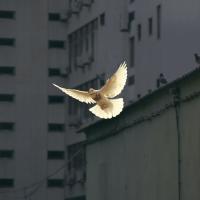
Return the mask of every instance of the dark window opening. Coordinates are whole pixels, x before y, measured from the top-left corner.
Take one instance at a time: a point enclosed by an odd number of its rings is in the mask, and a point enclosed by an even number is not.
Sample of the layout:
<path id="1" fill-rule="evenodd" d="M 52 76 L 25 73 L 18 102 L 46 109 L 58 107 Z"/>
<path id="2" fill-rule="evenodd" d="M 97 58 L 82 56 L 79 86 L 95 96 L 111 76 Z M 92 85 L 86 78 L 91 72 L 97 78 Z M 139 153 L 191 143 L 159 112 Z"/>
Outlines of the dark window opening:
<path id="1" fill-rule="evenodd" d="M 128 27 L 130 31 L 131 22 L 134 21 L 135 17 L 135 12 L 133 11 L 134 12 L 130 12 L 128 16 Z"/>
<path id="2" fill-rule="evenodd" d="M 13 158 L 14 156 L 14 151 L 12 150 L 0 150 L 0 158 Z"/>
<path id="3" fill-rule="evenodd" d="M 14 130 L 14 123 L 8 122 L 0 122 L 0 131 L 5 130 Z"/>
<path id="4" fill-rule="evenodd" d="M 14 187 L 14 180 L 13 179 L 9 179 L 1 178 L 0 181 L 0 188 Z"/>
<path id="5" fill-rule="evenodd" d="M 135 63 L 135 37 L 131 37 L 130 40 L 130 67 L 133 67 Z"/>
<path id="6" fill-rule="evenodd" d="M 48 124 L 48 131 L 52 132 L 50 131 L 54 132 L 52 131 L 63 132 L 65 129 L 65 125 L 64 124 L 50 123 L 52 124 Z"/>
<path id="7" fill-rule="evenodd" d="M 73 61 L 74 60 L 73 57 L 73 39 L 72 34 L 68 36 L 68 45 L 69 43 L 68 48 L 68 54 L 69 62 L 68 60 L 69 64 L 68 62 L 70 70 L 72 69 Z"/>
<path id="8" fill-rule="evenodd" d="M 0 38 L 0 45 L 3 46 L 15 46 L 15 39 L 11 38 Z"/>
<path id="9" fill-rule="evenodd" d="M 49 21 L 60 21 L 60 14 L 58 13 L 49 13 L 48 16 Z"/>
<path id="10" fill-rule="evenodd" d="M 48 179 L 47 182 L 47 186 L 50 187 L 60 187 L 58 188 L 62 187 L 60 188 L 64 187 L 64 180 L 62 179 Z"/>
<path id="11" fill-rule="evenodd" d="M 0 94 L 0 102 L 13 102 L 15 97 L 15 95 L 11 94 Z"/>
<path id="12" fill-rule="evenodd" d="M 54 159 L 52 160 L 56 159 L 55 160 L 59 159 L 57 160 L 64 159 L 64 151 L 48 151 L 48 152 L 47 158 L 50 159 Z"/>
<path id="13" fill-rule="evenodd" d="M 2 74 L 7 75 L 14 75 L 15 73 L 15 67 L 13 66 L 0 66 L 0 75 L 4 75 Z"/>
<path id="14" fill-rule="evenodd" d="M 51 76 L 60 76 L 61 74 L 60 69 L 58 68 L 49 68 L 48 71 L 48 75 Z"/>
<path id="15" fill-rule="evenodd" d="M 148 31 L 149 35 L 152 35 L 153 31 L 153 21 L 152 17 L 148 19 Z"/>
<path id="16" fill-rule="evenodd" d="M 137 28 L 138 40 L 141 41 L 142 35 L 142 28 L 141 24 L 138 24 Z"/>
<path id="17" fill-rule="evenodd" d="M 82 195 L 82 196 L 71 197 L 69 198 L 65 198 L 65 200 L 86 200 L 86 197 Z"/>
<path id="18" fill-rule="evenodd" d="M 52 95 L 53 96 L 49 96 L 48 99 L 48 103 L 52 104 L 63 103 L 64 103 L 65 97 L 64 96 Z"/>
<path id="19" fill-rule="evenodd" d="M 135 83 L 135 76 L 133 75 L 129 77 L 128 80 L 128 85 L 134 85 Z"/>
<path id="20" fill-rule="evenodd" d="M 157 8 L 157 39 L 160 39 L 161 37 L 161 5 L 158 5 Z"/>
<path id="21" fill-rule="evenodd" d="M 85 28 L 85 50 L 88 51 L 89 47 L 89 25 L 86 25 Z M 76 47 L 77 49 L 79 45 L 78 44 L 76 39 Z M 77 53 L 76 54 L 77 56 Z"/>
<path id="22" fill-rule="evenodd" d="M 103 25 L 101 26 L 105 25 L 105 13 L 104 13 L 100 15 L 100 25 Z"/>
<path id="23" fill-rule="evenodd" d="M 9 19 L 14 19 L 15 17 L 15 11 L 2 11 L 1 9 L 0 14 L 0 18 Z"/>
<path id="24" fill-rule="evenodd" d="M 65 48 L 65 42 L 64 41 L 56 40 L 49 40 L 48 47 L 51 48 L 61 48 L 61 49 Z"/>

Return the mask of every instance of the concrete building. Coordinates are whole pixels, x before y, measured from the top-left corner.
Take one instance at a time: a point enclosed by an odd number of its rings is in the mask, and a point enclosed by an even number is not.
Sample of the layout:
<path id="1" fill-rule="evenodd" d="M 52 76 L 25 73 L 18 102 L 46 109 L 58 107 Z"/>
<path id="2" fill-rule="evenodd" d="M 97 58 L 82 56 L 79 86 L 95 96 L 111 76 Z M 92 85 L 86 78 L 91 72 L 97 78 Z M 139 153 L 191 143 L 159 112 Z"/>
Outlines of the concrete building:
<path id="1" fill-rule="evenodd" d="M 87 165 L 87 200 L 121 200 L 125 199 L 130 200 L 134 199 L 141 200 L 147 199 L 152 200 L 158 199 L 163 200 L 171 199 L 176 200 L 192 199 L 197 200 L 200 198 L 199 186 L 200 180 L 200 150 L 199 118 L 200 100 L 200 71 L 197 69 L 166 86 L 158 90 L 127 107 L 120 116 L 109 120 L 103 120 L 82 129 L 87 135 L 86 157 Z"/>
<path id="2" fill-rule="evenodd" d="M 23 0 L 15 1 L 1 0 L 0 4 L 0 81 L 1 85 L 0 92 L 0 198 L 1 200 L 10 199 L 27 199 L 31 197 L 35 199 L 64 199 L 64 169 L 45 180 L 48 175 L 53 173 L 65 163 L 65 146 L 64 142 L 66 117 L 65 119 L 65 100 L 63 95 L 58 95 L 56 90 L 49 84 L 56 81 L 62 83 L 64 77 L 61 76 L 62 68 L 66 67 L 66 25 L 59 20 L 60 12 L 65 6 L 65 0 L 55 1 L 51 0 L 39 1 L 41 0 L 28 1 Z"/>
<path id="3" fill-rule="evenodd" d="M 182 1 L 179 7 L 179 2 L 174 0 L 165 2 L 161 0 L 148 1 L 144 0 L 140 1 L 136 1 L 132 0 L 128 1 L 103 0 L 99 1 L 95 0 L 69 0 L 67 7 L 63 14 L 63 18 L 66 22 L 67 27 L 68 51 L 68 64 L 67 72 L 70 72 L 64 86 L 67 87 L 86 90 L 91 87 L 98 88 L 102 86 L 107 78 L 116 70 L 120 63 L 126 60 L 128 64 L 128 80 L 123 95 L 126 105 L 133 102 L 159 88 L 163 83 L 170 82 L 196 67 L 193 54 L 200 51 L 200 48 L 197 42 L 200 34 L 200 29 L 197 25 L 200 18 L 198 10 L 200 4 L 197 0 L 187 1 Z M 76 134 L 77 130 L 83 125 L 94 123 L 96 119 L 88 110 L 88 106 L 69 98 L 67 109 L 68 128 L 66 139 L 67 150 L 66 155 L 70 159 L 71 149 L 79 149 L 78 144 L 80 144 L 80 150 L 85 139 L 83 134 Z M 85 187 L 75 180 L 81 175 L 84 176 L 84 165 L 78 169 L 67 170 L 66 174 L 73 174 L 69 181 L 71 183 L 66 185 L 66 199 L 72 199 L 78 196 L 84 196 Z"/>
<path id="4" fill-rule="evenodd" d="M 144 1 L 88 0 L 38 0 L 30 1 L 20 0 L 16 1 L 0 0 L 0 31 L 0 82 L 3 87 L 0 88 L 0 112 L 3 113 L 0 118 L 0 199 L 27 198 L 31 195 L 36 199 L 85 199 L 85 184 L 86 176 L 85 153 L 85 134 L 75 134 L 82 125 L 94 123 L 96 118 L 89 113 L 87 105 L 80 104 L 76 101 L 69 98 L 52 86 L 53 82 L 59 85 L 85 90 L 91 87 L 97 88 L 102 86 L 107 78 L 115 71 L 120 63 L 126 60 L 128 64 L 128 79 L 127 86 L 122 94 L 125 98 L 126 105 L 155 90 L 160 84 L 158 77 L 162 72 L 169 82 L 194 67 L 193 53 L 200 50 L 198 45 L 199 29 L 197 25 L 200 17 L 198 10 L 200 3 L 196 0 L 189 1 L 184 0 L 179 7 L 177 1 L 167 1 L 155 0 L 151 2 Z"/>

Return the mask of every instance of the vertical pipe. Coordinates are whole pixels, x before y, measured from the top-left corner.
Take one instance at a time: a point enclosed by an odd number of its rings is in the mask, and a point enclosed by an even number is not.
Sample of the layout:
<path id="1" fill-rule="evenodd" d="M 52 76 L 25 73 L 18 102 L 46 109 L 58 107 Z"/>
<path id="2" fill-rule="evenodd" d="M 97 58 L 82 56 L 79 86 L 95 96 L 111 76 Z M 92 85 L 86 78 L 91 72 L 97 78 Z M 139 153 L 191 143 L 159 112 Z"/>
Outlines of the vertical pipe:
<path id="1" fill-rule="evenodd" d="M 180 200 L 182 199 L 182 195 L 181 188 L 182 190 L 181 179 L 181 148 L 182 150 L 181 143 L 181 139 L 180 122 L 180 101 L 181 103 L 180 98 L 180 88 L 177 88 L 173 89 L 173 98 L 175 110 L 176 123 L 177 133 L 177 149 L 178 165 L 178 200 Z"/>

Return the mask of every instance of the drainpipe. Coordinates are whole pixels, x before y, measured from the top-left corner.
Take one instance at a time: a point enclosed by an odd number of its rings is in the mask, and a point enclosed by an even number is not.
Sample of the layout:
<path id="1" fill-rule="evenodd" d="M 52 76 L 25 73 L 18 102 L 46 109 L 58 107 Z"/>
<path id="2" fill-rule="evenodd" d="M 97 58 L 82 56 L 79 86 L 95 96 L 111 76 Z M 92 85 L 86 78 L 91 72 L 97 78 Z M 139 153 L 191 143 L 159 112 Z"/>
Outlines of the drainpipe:
<path id="1" fill-rule="evenodd" d="M 172 90 L 174 106 L 175 110 L 176 123 L 177 133 L 177 149 L 178 165 L 178 196 L 178 200 L 181 200 L 182 198 L 182 193 L 181 188 L 182 190 L 181 175 L 181 148 L 182 150 L 181 141 L 181 136 L 182 138 L 180 127 L 180 106 L 181 102 L 180 93 L 180 89 L 181 88 L 177 87 Z"/>

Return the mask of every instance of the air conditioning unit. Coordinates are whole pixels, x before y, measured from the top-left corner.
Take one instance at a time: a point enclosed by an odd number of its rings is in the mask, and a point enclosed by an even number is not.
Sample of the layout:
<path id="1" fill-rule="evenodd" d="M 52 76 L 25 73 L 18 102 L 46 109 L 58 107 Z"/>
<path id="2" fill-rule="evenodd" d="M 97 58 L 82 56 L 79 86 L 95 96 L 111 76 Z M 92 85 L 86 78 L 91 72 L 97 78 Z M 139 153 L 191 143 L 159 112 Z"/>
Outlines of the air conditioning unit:
<path id="1" fill-rule="evenodd" d="M 128 32 L 129 30 L 129 24 L 128 13 L 122 13 L 120 16 L 120 31 L 123 32 Z"/>
<path id="2" fill-rule="evenodd" d="M 60 69 L 61 75 L 61 76 L 66 77 L 70 74 L 71 70 L 69 67 L 65 67 L 67 68 L 62 68 Z"/>
<path id="3" fill-rule="evenodd" d="M 89 7 L 90 7 L 93 2 L 93 0 L 82 0 L 82 6 Z"/>

